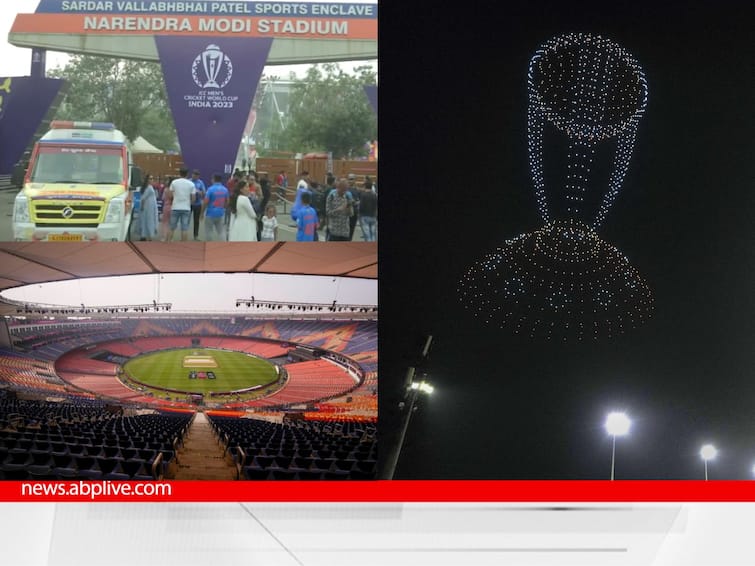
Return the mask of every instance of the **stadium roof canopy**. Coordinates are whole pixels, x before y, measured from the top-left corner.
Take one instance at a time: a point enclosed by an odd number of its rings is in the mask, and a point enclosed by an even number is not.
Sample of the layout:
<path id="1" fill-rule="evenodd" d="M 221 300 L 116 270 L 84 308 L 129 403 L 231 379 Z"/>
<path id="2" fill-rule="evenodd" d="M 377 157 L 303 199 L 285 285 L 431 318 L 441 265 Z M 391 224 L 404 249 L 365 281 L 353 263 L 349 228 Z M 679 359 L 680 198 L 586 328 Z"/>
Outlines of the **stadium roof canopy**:
<path id="1" fill-rule="evenodd" d="M 36 243 L 4 242 L 0 245 L 0 291 L 25 285 L 88 278 L 130 275 L 181 273 L 242 273 L 344 277 L 376 280 L 377 276 L 377 247 L 372 243 L 346 242 L 328 244 L 287 242 L 243 244 L 220 242 L 201 243 L 193 242 L 176 242 L 168 244 L 156 242 L 101 243 Z M 9 314 L 16 307 L 0 304 L 0 314 Z"/>

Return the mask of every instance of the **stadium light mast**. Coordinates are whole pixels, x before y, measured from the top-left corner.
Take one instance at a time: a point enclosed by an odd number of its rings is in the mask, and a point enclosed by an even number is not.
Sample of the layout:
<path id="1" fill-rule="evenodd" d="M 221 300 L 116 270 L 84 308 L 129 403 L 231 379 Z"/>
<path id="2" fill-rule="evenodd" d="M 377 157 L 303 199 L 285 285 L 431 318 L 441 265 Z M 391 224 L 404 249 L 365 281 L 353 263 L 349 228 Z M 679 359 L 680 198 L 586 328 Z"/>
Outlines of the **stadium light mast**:
<path id="1" fill-rule="evenodd" d="M 705 480 L 708 481 L 708 461 L 714 459 L 717 454 L 717 449 L 711 444 L 706 444 L 702 446 L 700 451 L 700 455 L 704 462 L 705 476 Z"/>
<path id="2" fill-rule="evenodd" d="M 399 408 L 402 412 L 402 423 L 400 436 L 396 448 L 388 457 L 388 462 L 384 479 L 392 479 L 401 453 L 412 414 L 417 408 L 416 404 L 420 394 L 432 395 L 434 388 L 426 379 L 426 375 L 422 374 L 422 380 L 415 381 L 416 367 L 409 367 L 405 379 L 405 391 L 404 400 L 399 403 Z M 427 357 L 432 341 L 432 336 L 429 335 L 422 350 L 422 362 Z"/>
<path id="3" fill-rule="evenodd" d="M 614 481 L 615 475 L 615 459 L 616 437 L 628 434 L 631 422 L 624 412 L 610 412 L 606 419 L 605 426 L 607 431 L 612 437 L 613 440 L 611 466 L 611 474 L 610 479 Z"/>

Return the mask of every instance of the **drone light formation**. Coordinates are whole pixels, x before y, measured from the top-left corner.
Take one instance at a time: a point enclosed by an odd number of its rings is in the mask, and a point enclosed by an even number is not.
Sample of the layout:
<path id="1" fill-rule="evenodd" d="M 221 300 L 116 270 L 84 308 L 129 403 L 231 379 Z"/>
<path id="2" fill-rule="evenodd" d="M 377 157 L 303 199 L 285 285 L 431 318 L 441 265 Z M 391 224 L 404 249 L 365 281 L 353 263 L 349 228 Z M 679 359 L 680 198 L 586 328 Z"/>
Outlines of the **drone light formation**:
<path id="1" fill-rule="evenodd" d="M 650 288 L 621 252 L 598 237 L 596 233 L 577 221 L 555 221 L 532 233 L 518 236 L 485 256 L 468 270 L 462 278 L 459 290 L 462 299 L 476 318 L 502 328 L 510 328 L 517 334 L 555 339 L 612 337 L 642 323 L 652 315 L 653 301 Z"/>
<path id="2" fill-rule="evenodd" d="M 538 230 L 510 239 L 471 266 L 460 280 L 459 295 L 463 304 L 484 322 L 532 336 L 553 339 L 612 337 L 644 322 L 652 316 L 653 300 L 650 288 L 621 252 L 601 239 L 596 231 L 600 227 L 622 186 L 633 150 L 638 125 L 647 105 L 647 83 L 641 67 L 627 51 L 610 39 L 583 33 L 568 33 L 551 39 L 538 49 L 531 60 L 527 79 L 529 99 L 528 114 L 528 152 L 536 202 L 545 226 Z M 590 210 L 588 192 L 596 190 L 595 172 L 600 142 L 615 144 L 606 186 L 595 210 Z M 545 148 L 548 135 L 566 142 L 566 166 L 560 184 L 545 182 L 560 177 L 546 170 Z"/>
<path id="3" fill-rule="evenodd" d="M 548 203 L 544 171 L 544 139 L 546 124 L 550 124 L 569 139 L 566 177 L 561 195 L 566 201 L 567 217 L 581 218 L 595 230 L 600 226 L 622 186 L 633 150 L 638 125 L 647 105 L 648 88 L 644 73 L 634 58 L 620 46 L 609 39 L 582 33 L 570 33 L 551 39 L 538 49 L 531 60 L 528 75 L 528 153 L 536 197 L 541 215 L 546 224 L 554 218 Z M 597 143 L 617 137 L 617 141 L 608 186 L 595 218 L 589 219 L 583 207 L 585 196 L 590 187 Z"/>

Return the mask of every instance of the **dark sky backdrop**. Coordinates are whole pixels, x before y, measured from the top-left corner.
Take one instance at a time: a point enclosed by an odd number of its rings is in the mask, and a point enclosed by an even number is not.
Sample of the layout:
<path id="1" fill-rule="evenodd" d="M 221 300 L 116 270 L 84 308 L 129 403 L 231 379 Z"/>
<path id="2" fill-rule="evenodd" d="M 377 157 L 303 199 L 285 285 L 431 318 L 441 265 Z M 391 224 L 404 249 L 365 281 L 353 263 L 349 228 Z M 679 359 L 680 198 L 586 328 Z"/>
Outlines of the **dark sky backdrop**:
<path id="1" fill-rule="evenodd" d="M 746 2 L 600 2 L 517 2 L 511 3 L 456 3 L 447 7 L 381 3 L 381 95 L 380 375 L 382 455 L 386 455 L 398 420 L 395 408 L 406 367 L 416 362 L 426 334 L 434 334 L 434 345 L 425 367 L 437 391 L 414 416 L 396 478 L 608 479 L 612 444 L 602 425 L 610 409 L 625 408 L 634 421 L 631 436 L 617 441 L 617 479 L 703 479 L 703 465 L 697 452 L 704 441 L 714 442 L 721 454 L 710 466 L 711 479 L 749 479 L 755 460 L 755 118 L 753 8 Z M 634 55 L 646 71 L 650 98 L 623 188 L 599 234 L 626 254 L 654 291 L 657 309 L 651 322 L 612 340 L 560 344 L 522 338 L 475 322 L 461 309 L 455 294 L 459 277 L 475 259 L 522 232 L 530 232 L 541 226 L 533 194 L 526 151 L 527 65 L 536 48 L 550 37 L 570 30 L 600 33 L 615 40 Z"/>

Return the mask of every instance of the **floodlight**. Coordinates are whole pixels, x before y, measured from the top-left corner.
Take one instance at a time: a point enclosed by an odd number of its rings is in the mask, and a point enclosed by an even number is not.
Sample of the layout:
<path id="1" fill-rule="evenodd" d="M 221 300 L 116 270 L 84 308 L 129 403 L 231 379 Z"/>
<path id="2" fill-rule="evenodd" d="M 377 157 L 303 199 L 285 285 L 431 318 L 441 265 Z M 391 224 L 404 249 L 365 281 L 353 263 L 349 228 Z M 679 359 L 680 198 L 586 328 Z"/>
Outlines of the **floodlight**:
<path id="1" fill-rule="evenodd" d="M 616 437 L 628 434 L 631 422 L 625 413 L 621 412 L 610 412 L 606 419 L 605 426 L 608 433 L 612 436 L 613 442 L 611 464 L 611 474 L 610 479 L 614 481 L 615 473 L 615 463 Z"/>
<path id="2" fill-rule="evenodd" d="M 623 436 L 628 434 L 631 422 L 625 413 L 621 412 L 612 412 L 607 417 L 605 425 L 607 432 L 612 436 Z"/>
<path id="3" fill-rule="evenodd" d="M 708 461 L 713 459 L 717 456 L 717 451 L 715 447 L 711 444 L 706 444 L 701 447 L 700 454 L 701 458 L 704 460 L 705 480 L 708 481 Z"/>
<path id="4" fill-rule="evenodd" d="M 427 394 L 432 394 L 434 390 L 434 387 L 425 381 L 418 382 L 413 382 L 409 385 L 411 390 L 420 391 Z"/>
<path id="5" fill-rule="evenodd" d="M 715 447 L 711 444 L 706 444 L 701 448 L 700 452 L 700 456 L 706 461 L 714 459 L 717 455 L 717 451 Z"/>
<path id="6" fill-rule="evenodd" d="M 433 386 L 423 381 L 420 384 L 420 390 L 428 394 L 432 394 L 434 390 Z"/>

